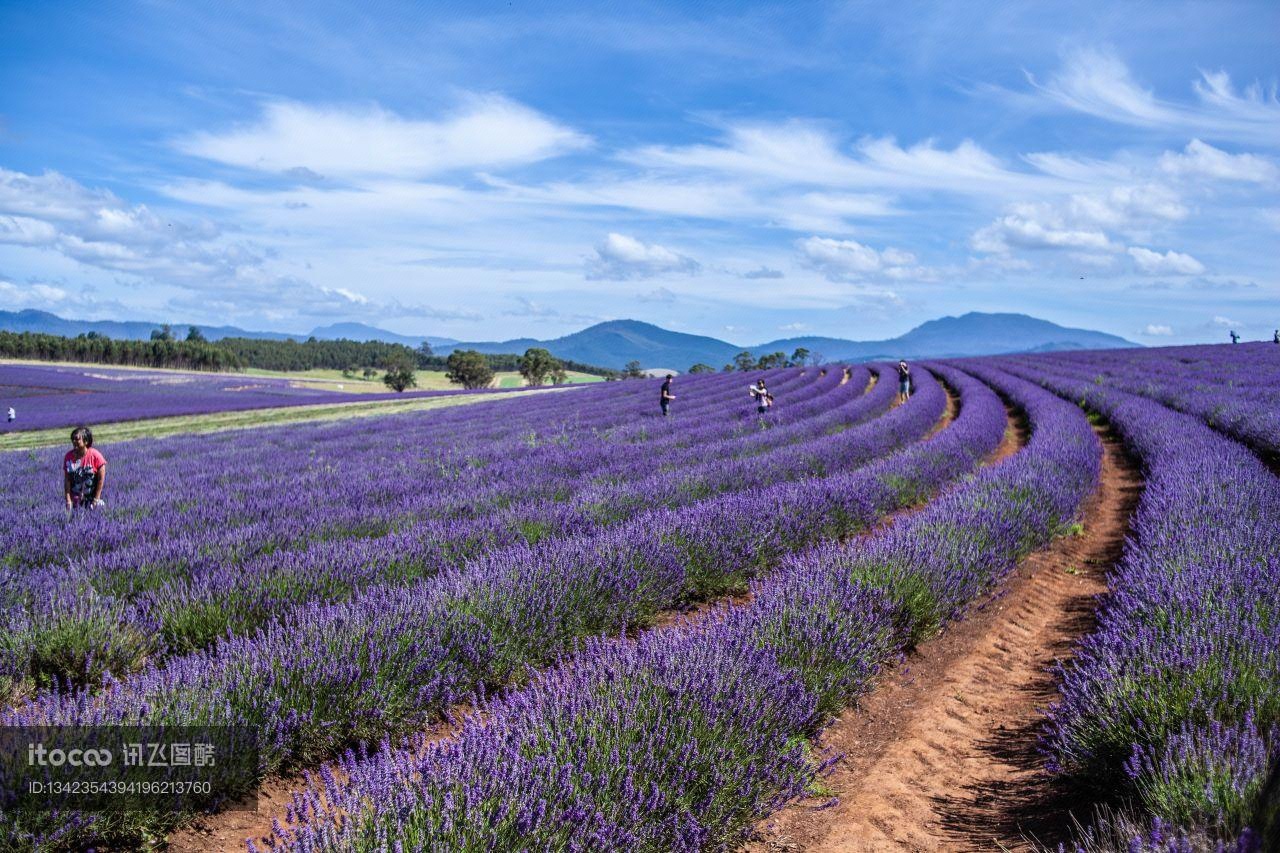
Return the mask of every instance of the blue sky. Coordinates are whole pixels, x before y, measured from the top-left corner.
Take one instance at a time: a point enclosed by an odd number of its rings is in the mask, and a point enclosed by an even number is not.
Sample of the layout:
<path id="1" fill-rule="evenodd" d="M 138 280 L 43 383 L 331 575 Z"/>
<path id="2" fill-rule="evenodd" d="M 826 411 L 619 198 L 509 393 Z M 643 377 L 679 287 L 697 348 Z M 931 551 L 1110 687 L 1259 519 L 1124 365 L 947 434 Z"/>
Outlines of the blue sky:
<path id="1" fill-rule="evenodd" d="M 1280 325 L 1280 5 L 1273 2 L 1018 4 L 500 3 L 2 3 L 0 20 L 0 309 L 43 308 L 67 317 L 158 320 L 298 331 L 350 319 L 405 333 L 480 339 L 557 336 L 605 319 L 632 318 L 745 344 L 811 333 L 863 339 L 895 336 L 930 318 L 972 310 L 1018 311 L 1151 344 L 1225 340 L 1229 327 L 1256 339 Z"/>

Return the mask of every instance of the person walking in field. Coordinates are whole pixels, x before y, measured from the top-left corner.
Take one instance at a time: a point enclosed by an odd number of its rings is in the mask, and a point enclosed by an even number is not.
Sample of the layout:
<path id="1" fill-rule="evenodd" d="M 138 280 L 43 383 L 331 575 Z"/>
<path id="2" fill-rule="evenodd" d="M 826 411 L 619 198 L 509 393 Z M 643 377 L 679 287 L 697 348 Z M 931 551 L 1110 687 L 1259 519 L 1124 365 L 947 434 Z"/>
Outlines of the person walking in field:
<path id="1" fill-rule="evenodd" d="M 16 420 L 16 412 L 14 407 L 10 406 L 7 411 L 7 420 L 10 424 Z"/>
<path id="2" fill-rule="evenodd" d="M 673 374 L 667 374 L 661 387 L 660 398 L 660 405 L 663 417 L 669 416 L 670 402 L 676 398 L 671 392 L 671 387 L 673 378 Z"/>
<path id="3" fill-rule="evenodd" d="M 1229 333 L 1231 340 L 1232 344 L 1238 344 L 1240 337 L 1233 329 Z"/>
<path id="4" fill-rule="evenodd" d="M 900 360 L 897 365 L 896 369 L 899 383 L 899 396 L 898 403 L 906 403 L 910 396 L 911 385 L 910 368 L 905 360 Z"/>
<path id="5" fill-rule="evenodd" d="M 757 405 L 757 413 L 764 414 L 772 407 L 774 400 L 772 393 L 766 388 L 765 378 L 759 378 L 755 386 L 749 386 L 749 392 L 756 401 Z"/>
<path id="6" fill-rule="evenodd" d="M 92 447 L 93 437 L 90 428 L 81 426 L 74 429 L 71 434 L 72 449 L 64 457 L 64 495 L 67 508 L 95 508 L 103 505 L 102 492 L 104 487 L 107 462 L 101 453 Z"/>
<path id="7" fill-rule="evenodd" d="M 1280 329 L 1276 329 L 1273 335 L 1273 343 L 1280 344 Z"/>

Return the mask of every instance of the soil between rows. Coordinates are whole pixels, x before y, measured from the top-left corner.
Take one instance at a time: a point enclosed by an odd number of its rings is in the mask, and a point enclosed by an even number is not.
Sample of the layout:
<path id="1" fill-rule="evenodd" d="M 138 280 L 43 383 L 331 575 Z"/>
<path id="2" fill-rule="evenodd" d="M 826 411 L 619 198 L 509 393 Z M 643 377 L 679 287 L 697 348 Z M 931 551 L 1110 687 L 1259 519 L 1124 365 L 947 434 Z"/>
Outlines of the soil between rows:
<path id="1" fill-rule="evenodd" d="M 757 838 L 745 847 L 750 853 L 888 851 L 1030 850 L 1030 840 L 1053 845 L 1065 840 L 1073 811 L 1083 818 L 1089 802 L 1081 793 L 1061 788 L 1048 777 L 1036 745 L 1044 708 L 1056 698 L 1056 684 L 1048 668 L 1069 655 L 1073 644 L 1093 626 L 1096 597 L 1106 591 L 1105 575 L 1120 557 L 1131 516 L 1142 490 L 1140 475 L 1115 438 L 1099 430 L 1104 449 L 1100 486 L 1085 505 L 1082 535 L 1062 538 L 1024 560 L 994 595 L 882 676 L 875 689 L 822 733 L 818 746 L 844 755 L 824 781 L 828 794 L 793 804 L 757 826 Z"/>

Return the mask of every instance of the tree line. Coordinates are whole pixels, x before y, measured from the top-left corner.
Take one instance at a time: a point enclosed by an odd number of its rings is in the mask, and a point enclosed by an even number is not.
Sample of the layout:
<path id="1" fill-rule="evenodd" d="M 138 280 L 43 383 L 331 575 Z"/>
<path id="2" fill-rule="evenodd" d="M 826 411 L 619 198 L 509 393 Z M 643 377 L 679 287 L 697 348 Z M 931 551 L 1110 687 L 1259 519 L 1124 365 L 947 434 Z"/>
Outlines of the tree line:
<path id="1" fill-rule="evenodd" d="M 154 338 L 150 340 L 114 339 L 92 331 L 73 338 L 41 333 L 0 331 L 0 357 L 49 361 L 72 361 L 124 366 L 168 368 L 208 371 L 223 371 L 243 369 L 247 365 L 235 352 L 204 340 L 182 340 Z"/>
<path id="2" fill-rule="evenodd" d="M 367 380 L 384 371 L 383 382 L 398 392 L 416 386 L 415 370 L 443 370 L 450 381 L 468 388 L 487 388 L 498 371 L 518 371 L 530 385 L 565 382 L 569 369 L 613 379 L 620 376 L 618 371 L 556 358 L 544 348 L 530 348 L 523 354 L 485 354 L 472 350 L 456 350 L 447 357 L 436 355 L 425 341 L 417 350 L 401 344 L 376 341 L 320 340 L 313 337 L 305 341 L 246 338 L 224 338 L 212 343 L 193 325 L 181 339 L 168 324 L 152 331 L 150 340 L 114 339 L 93 331 L 73 338 L 41 333 L 0 331 L 0 357 L 53 361 L 73 361 L 116 365 L 215 371 L 241 370 L 247 367 L 285 372 L 324 369 L 340 370 L 347 376 L 363 375 Z"/>

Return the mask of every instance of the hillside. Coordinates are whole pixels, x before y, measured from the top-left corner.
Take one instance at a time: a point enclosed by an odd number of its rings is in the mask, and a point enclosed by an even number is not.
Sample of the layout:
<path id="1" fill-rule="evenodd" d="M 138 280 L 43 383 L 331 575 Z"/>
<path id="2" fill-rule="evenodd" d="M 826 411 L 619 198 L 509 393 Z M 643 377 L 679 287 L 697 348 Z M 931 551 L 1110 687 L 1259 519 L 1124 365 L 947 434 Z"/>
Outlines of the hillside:
<path id="1" fill-rule="evenodd" d="M 460 342 L 445 337 L 401 335 L 361 323 L 338 323 L 314 329 L 310 334 L 321 340 L 385 341 L 416 347 L 425 339 L 439 356 L 457 349 L 472 349 L 491 354 L 520 354 L 530 347 L 542 346 L 561 359 L 618 369 L 635 360 L 645 367 L 670 366 L 682 371 L 699 362 L 719 368 L 745 349 L 757 356 L 780 351 L 790 355 L 800 346 L 828 361 L 860 361 L 880 359 L 958 357 L 1023 352 L 1045 352 L 1079 349 L 1108 349 L 1140 346 L 1120 337 L 1087 329 L 1069 328 L 1023 314 L 971 312 L 958 317 L 945 317 L 928 321 L 894 339 L 859 341 L 817 336 L 793 337 L 747 347 L 710 337 L 677 332 L 636 320 L 607 321 L 555 339 L 518 338 L 501 341 Z M 115 338 L 146 339 L 160 324 L 135 321 L 72 321 L 43 311 L 27 310 L 16 312 L 0 311 L 0 329 L 72 336 L 93 331 Z M 232 327 L 199 327 L 207 338 L 239 337 L 281 340 L 291 337 L 301 340 L 307 336 L 270 332 L 251 332 Z M 186 325 L 173 324 L 179 337 L 186 334 Z"/>

